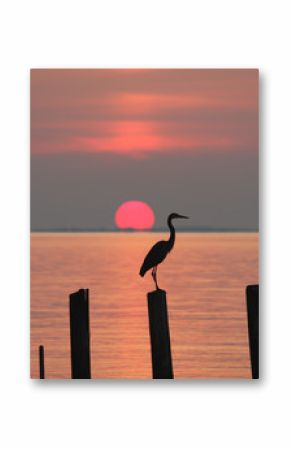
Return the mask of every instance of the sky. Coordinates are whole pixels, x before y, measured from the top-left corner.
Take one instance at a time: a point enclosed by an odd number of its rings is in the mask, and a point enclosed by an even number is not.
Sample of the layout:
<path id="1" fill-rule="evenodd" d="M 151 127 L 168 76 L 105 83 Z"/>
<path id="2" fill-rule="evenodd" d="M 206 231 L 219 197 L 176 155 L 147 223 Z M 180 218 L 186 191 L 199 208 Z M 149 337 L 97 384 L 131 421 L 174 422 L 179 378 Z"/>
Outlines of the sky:
<path id="1" fill-rule="evenodd" d="M 257 230 L 258 223 L 258 71 L 253 69 L 152 69 L 33 69 L 31 75 L 31 230 L 78 229 L 114 229 L 114 214 L 122 202 L 133 200 L 144 201 L 153 208 L 156 219 L 155 227 L 163 227 L 168 213 L 175 212 L 191 216 L 186 223 L 178 223 L 179 227 Z"/>

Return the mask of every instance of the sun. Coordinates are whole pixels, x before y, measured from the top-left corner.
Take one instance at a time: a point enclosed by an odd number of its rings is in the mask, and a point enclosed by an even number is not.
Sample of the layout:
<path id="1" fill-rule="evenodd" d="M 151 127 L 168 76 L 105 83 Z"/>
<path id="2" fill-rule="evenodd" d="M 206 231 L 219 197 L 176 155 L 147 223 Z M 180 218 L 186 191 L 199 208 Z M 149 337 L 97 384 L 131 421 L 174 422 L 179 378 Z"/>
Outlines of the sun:
<path id="1" fill-rule="evenodd" d="M 125 202 L 119 206 L 115 214 L 115 223 L 118 229 L 148 230 L 152 228 L 154 224 L 155 220 L 154 213 L 152 209 L 147 203 L 140 201 L 133 200 Z"/>

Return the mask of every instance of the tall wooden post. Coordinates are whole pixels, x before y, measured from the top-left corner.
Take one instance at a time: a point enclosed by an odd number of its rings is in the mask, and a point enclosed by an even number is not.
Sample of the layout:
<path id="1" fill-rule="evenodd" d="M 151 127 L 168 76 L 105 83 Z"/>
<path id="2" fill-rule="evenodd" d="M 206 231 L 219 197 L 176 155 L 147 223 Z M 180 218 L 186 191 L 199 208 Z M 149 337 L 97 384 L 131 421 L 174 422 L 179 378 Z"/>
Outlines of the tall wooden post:
<path id="1" fill-rule="evenodd" d="M 39 348 L 39 378 L 41 379 L 45 379 L 45 375 L 44 358 L 44 346 L 40 345 Z"/>
<path id="2" fill-rule="evenodd" d="M 252 376 L 253 379 L 259 379 L 259 285 L 249 285 L 246 289 L 247 312 L 248 320 L 249 349 L 251 362 Z"/>
<path id="3" fill-rule="evenodd" d="M 149 292 L 147 296 L 151 345 L 153 379 L 174 379 L 172 363 L 170 341 L 170 336 L 168 318 L 166 298 L 166 291 L 158 289 L 152 292 Z"/>
<path id="4" fill-rule="evenodd" d="M 80 290 L 70 295 L 70 327 L 71 349 L 71 367 L 72 379 L 91 379 L 90 356 L 90 342 L 89 319 L 89 289 L 80 289 Z"/>

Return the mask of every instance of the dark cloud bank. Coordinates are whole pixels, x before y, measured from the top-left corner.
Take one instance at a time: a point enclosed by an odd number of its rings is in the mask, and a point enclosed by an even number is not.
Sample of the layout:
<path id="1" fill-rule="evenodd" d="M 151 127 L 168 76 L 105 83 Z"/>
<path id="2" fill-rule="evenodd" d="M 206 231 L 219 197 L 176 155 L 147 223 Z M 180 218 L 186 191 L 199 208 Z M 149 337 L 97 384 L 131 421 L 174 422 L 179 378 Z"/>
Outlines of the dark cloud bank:
<path id="1" fill-rule="evenodd" d="M 148 202 L 154 210 L 156 217 L 156 227 L 163 227 L 167 215 L 173 211 L 188 214 L 191 218 L 190 222 L 180 224 L 181 227 L 241 230 L 258 230 L 258 155 L 256 151 L 209 152 L 205 151 L 199 154 L 187 154 L 176 151 L 174 153 L 162 154 L 157 152 L 143 158 L 107 153 L 88 154 L 78 153 L 43 155 L 31 155 L 31 231 L 67 229 L 71 230 L 103 229 L 110 230 L 114 229 L 114 215 L 117 208 L 123 201 L 136 199 Z"/>

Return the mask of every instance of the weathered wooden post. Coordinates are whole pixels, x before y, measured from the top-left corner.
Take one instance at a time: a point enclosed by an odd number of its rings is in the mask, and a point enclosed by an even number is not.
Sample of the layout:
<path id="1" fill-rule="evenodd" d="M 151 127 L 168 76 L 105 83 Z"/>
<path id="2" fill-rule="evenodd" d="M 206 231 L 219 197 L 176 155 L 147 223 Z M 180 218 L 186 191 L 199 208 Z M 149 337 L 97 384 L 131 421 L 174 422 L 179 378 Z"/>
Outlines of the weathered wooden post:
<path id="1" fill-rule="evenodd" d="M 248 326 L 249 346 L 252 374 L 253 379 L 259 379 L 259 285 L 249 285 L 246 289 L 247 312 L 248 320 Z"/>
<path id="2" fill-rule="evenodd" d="M 153 379 L 174 379 L 171 354 L 169 325 L 166 298 L 166 291 L 159 289 L 148 293 L 147 297 L 148 303 L 149 324 L 150 330 L 152 365 Z"/>
<path id="3" fill-rule="evenodd" d="M 39 348 L 39 378 L 41 379 L 45 379 L 45 375 L 44 358 L 44 346 L 40 345 Z"/>
<path id="4" fill-rule="evenodd" d="M 89 289 L 81 289 L 74 293 L 70 294 L 70 328 L 71 350 L 71 367 L 72 379 L 91 379 L 90 356 L 90 341 L 89 318 Z"/>

